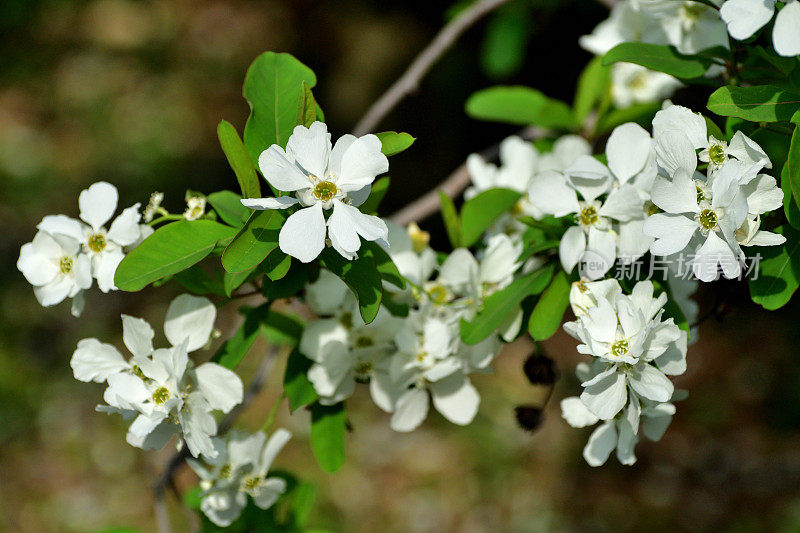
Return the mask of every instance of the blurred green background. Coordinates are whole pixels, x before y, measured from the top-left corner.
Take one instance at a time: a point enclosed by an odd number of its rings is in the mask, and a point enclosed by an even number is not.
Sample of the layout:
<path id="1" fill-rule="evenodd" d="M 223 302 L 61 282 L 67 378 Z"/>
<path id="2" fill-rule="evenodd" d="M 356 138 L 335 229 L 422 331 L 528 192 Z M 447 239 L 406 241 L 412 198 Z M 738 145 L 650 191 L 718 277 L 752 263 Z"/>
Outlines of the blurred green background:
<path id="1" fill-rule="evenodd" d="M 120 312 L 145 317 L 159 329 L 174 286 L 135 294 L 89 292 L 85 314 L 78 321 L 70 316 L 67 304 L 43 310 L 15 266 L 20 246 L 33 238 L 36 224 L 47 214 L 77 215 L 78 191 L 101 178 L 119 186 L 122 207 L 147 200 L 152 190 L 165 191 L 167 208 L 180 212 L 185 188 L 208 193 L 237 185 L 216 142 L 215 127 L 222 117 L 242 128 L 249 109 L 239 94 L 247 65 L 262 50 L 289 51 L 315 70 L 320 81 L 315 92 L 335 136 L 346 132 L 454 11 L 451 3 L 311 0 L 92 0 L 3 0 L 0 11 L 0 274 L 0 531 L 95 531 L 119 525 L 154 531 L 151 485 L 171 451 L 145 454 L 124 443 L 125 423 L 94 411 L 103 387 L 75 382 L 67 363 L 78 339 L 93 336 L 121 346 Z M 599 470 L 587 467 L 579 454 L 590 431 L 573 430 L 560 420 L 558 400 L 579 390 L 571 371 L 578 360 L 574 342 L 561 333 L 544 346 L 563 374 L 538 431 L 531 435 L 515 426 L 513 406 L 542 402 L 547 392 L 528 385 L 520 369 L 531 346 L 522 340 L 508 347 L 495 362 L 495 374 L 475 378 L 483 400 L 477 420 L 467 428 L 452 426 L 433 413 L 423 427 L 408 436 L 391 432 L 387 418 L 361 390 L 349 403 L 348 463 L 334 476 L 317 468 L 307 442 L 308 415 L 280 409 L 278 421 L 296 435 L 276 464 L 318 484 L 318 499 L 310 523 L 342 532 L 491 531 L 800 530 L 800 377 L 796 305 L 770 316 L 747 303 L 745 286 L 728 282 L 721 286 L 722 299 L 737 309 L 722 322 L 706 321 L 689 353 L 689 371 L 675 382 L 691 392 L 662 442 L 638 446 L 639 463 L 631 469 L 611 461 Z M 494 83 L 524 83 L 569 102 L 578 73 L 590 58 L 576 42 L 608 13 L 590 0 L 519 0 L 470 31 L 432 71 L 416 95 L 406 100 L 379 128 L 407 131 L 419 138 L 412 149 L 392 159 L 393 188 L 382 206 L 386 215 L 432 187 L 467 157 L 513 132 L 513 128 L 479 123 L 465 117 L 462 104 L 471 92 Z M 268 387 L 238 422 L 243 429 L 258 429 L 279 393 L 284 356 L 274 366 Z M 259 343 L 241 366 L 245 382 L 266 348 Z M 172 499 L 169 507 L 177 531 L 188 530 L 191 522 Z M 436 215 L 421 225 L 442 245 L 442 225 Z M 217 322 L 226 334 L 236 326 L 235 312 L 225 309 Z M 193 475 L 184 468 L 176 481 L 182 491 L 194 484 Z M 718 289 L 705 287 L 699 297 L 704 311 Z M 697 104 L 703 95 L 678 94 L 677 101 Z"/>

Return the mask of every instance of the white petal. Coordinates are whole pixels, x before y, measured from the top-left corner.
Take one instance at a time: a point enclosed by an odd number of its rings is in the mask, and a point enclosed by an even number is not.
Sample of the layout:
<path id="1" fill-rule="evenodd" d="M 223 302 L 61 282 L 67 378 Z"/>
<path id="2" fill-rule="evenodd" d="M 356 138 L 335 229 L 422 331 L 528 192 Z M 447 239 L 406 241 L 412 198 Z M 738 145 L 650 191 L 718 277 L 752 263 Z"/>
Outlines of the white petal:
<path id="1" fill-rule="evenodd" d="M 417 428 L 426 418 L 429 407 L 429 403 L 428 394 L 426 390 L 415 387 L 406 391 L 397 401 L 393 415 L 391 419 L 390 426 L 394 431 L 403 432 L 410 432 Z"/>
<path id="2" fill-rule="evenodd" d="M 441 266 L 438 281 L 446 286 L 458 294 L 467 294 L 479 276 L 479 266 L 477 261 L 471 253 L 465 248 L 456 248 L 447 258 Z"/>
<path id="3" fill-rule="evenodd" d="M 675 411 L 675 405 L 668 403 L 662 403 L 648 410 L 645 417 L 643 419 L 641 429 L 643 434 L 649 439 L 653 441 L 659 441 L 670 424 Z"/>
<path id="4" fill-rule="evenodd" d="M 707 127 L 703 116 L 685 107 L 676 105 L 671 105 L 658 112 L 653 120 L 653 137 L 657 139 L 669 131 L 678 132 L 688 137 L 691 145 L 694 149 L 704 148 L 708 146 L 708 140 Z"/>
<path id="5" fill-rule="evenodd" d="M 84 239 L 84 230 L 85 226 L 78 220 L 62 215 L 52 215 L 44 217 L 36 229 L 42 230 L 54 235 L 58 234 L 70 237 L 78 243 Z M 77 252 L 77 245 L 74 251 Z"/>
<path id="6" fill-rule="evenodd" d="M 325 246 L 326 226 L 321 202 L 314 205 L 300 210 L 291 215 L 284 224 L 279 234 L 279 246 L 283 252 L 298 259 L 302 262 L 307 263 L 317 258 Z"/>
<path id="7" fill-rule="evenodd" d="M 327 319 L 315 320 L 308 323 L 303 332 L 299 346 L 300 351 L 307 357 L 316 362 L 321 362 L 326 354 L 327 346 L 331 343 L 335 343 L 343 345 L 347 344 L 349 341 L 348 331 L 342 324 L 339 319 Z"/>
<path id="8" fill-rule="evenodd" d="M 117 248 L 110 252 L 105 252 L 95 255 L 93 261 L 94 275 L 98 282 L 98 286 L 102 292 L 106 293 L 112 290 L 116 290 L 114 279 L 115 273 L 117 268 L 124 257 L 124 255 L 120 249 Z"/>
<path id="9" fill-rule="evenodd" d="M 595 158 L 591 156 L 580 156 L 563 172 L 570 177 L 570 180 L 575 189 L 580 193 L 584 200 L 591 201 L 607 191 L 610 183 L 610 172 L 606 166 Z"/>
<path id="10" fill-rule="evenodd" d="M 665 352 L 654 360 L 655 365 L 664 373 L 670 375 L 679 375 L 684 373 L 687 367 L 686 364 L 687 342 L 688 338 L 686 331 L 680 331 L 678 340 L 669 344 Z"/>
<path id="11" fill-rule="evenodd" d="M 287 156 L 283 149 L 277 145 L 272 145 L 260 154 L 258 163 L 262 174 L 267 181 L 277 190 L 289 192 L 310 187 L 311 185 L 307 175 L 292 161 Z"/>
<path id="12" fill-rule="evenodd" d="M 599 211 L 600 216 L 613 218 L 620 221 L 627 221 L 632 218 L 640 216 L 642 212 L 643 202 L 637 188 L 630 184 L 623 184 L 620 188 L 612 192 L 605 201 Z"/>
<path id="13" fill-rule="evenodd" d="M 387 172 L 389 168 L 388 159 L 381 151 L 381 142 L 375 135 L 369 134 L 357 139 L 351 143 L 342 157 L 341 172 L 336 181 L 337 187 L 347 192 L 358 190 L 372 183 L 377 175 Z"/>
<path id="14" fill-rule="evenodd" d="M 55 278 L 52 282 L 42 286 L 34 287 L 34 294 L 41 305 L 46 307 L 58 304 L 70 295 L 74 287 L 74 283 L 66 276 Z"/>
<path id="15" fill-rule="evenodd" d="M 603 277 L 614 264 L 616 257 L 616 244 L 614 232 L 608 231 L 602 231 L 595 228 L 591 227 L 589 231 L 585 257 L 584 255 L 585 265 L 584 274 L 588 277 L 593 280 Z"/>
<path id="16" fill-rule="evenodd" d="M 626 123 L 614 129 L 607 142 L 606 153 L 609 167 L 620 182 L 625 182 L 642 170 L 648 158 L 652 143 L 649 133 L 636 123 Z"/>
<path id="17" fill-rule="evenodd" d="M 430 384 L 431 394 L 434 407 L 446 418 L 457 425 L 467 425 L 472 421 L 477 413 L 480 401 L 478 393 L 467 377 L 459 372 L 448 377 Z"/>
<path id="18" fill-rule="evenodd" d="M 115 396 L 134 405 L 142 403 L 150 398 L 150 393 L 142 380 L 139 378 L 130 374 L 120 373 L 108 375 L 107 380 L 109 387 L 107 391 L 111 396 Z M 119 407 L 119 404 L 109 402 L 110 405 Z"/>
<path id="19" fill-rule="evenodd" d="M 728 0 L 720 7 L 720 16 L 727 26 L 728 31 L 733 38 L 741 41 L 750 37 L 758 30 L 770 21 L 774 12 L 775 0 Z"/>
<path id="20" fill-rule="evenodd" d="M 591 412 L 601 420 L 610 420 L 623 408 L 627 400 L 627 395 L 626 378 L 622 373 L 616 372 L 611 372 L 600 379 L 586 386 L 580 397 L 581 400 Z"/>
<path id="21" fill-rule="evenodd" d="M 800 55 L 800 2 L 795 1 L 791 1 L 784 6 L 777 14 L 773 31 L 773 41 L 776 52 L 782 56 L 790 57 Z"/>
<path id="22" fill-rule="evenodd" d="M 109 376 L 116 374 L 126 369 L 130 366 L 116 348 L 109 344 L 101 343 L 96 339 L 91 338 L 80 340 L 72 357 L 70 362 L 74 375 L 77 380 L 86 382 L 93 381 L 100 383 L 107 380 Z"/>
<path id="23" fill-rule="evenodd" d="M 279 197 L 253 198 L 247 199 L 241 199 L 241 203 L 248 208 L 257 210 L 278 209 L 284 209 L 296 204 L 300 203 L 300 200 L 291 196 L 281 196 Z"/>
<path id="24" fill-rule="evenodd" d="M 657 163 L 671 176 L 679 169 L 683 170 L 688 176 L 692 176 L 697 166 L 697 157 L 694 146 L 689 138 L 683 131 L 669 130 L 655 137 L 655 147 Z"/>
<path id="25" fill-rule="evenodd" d="M 582 258 L 586 249 L 586 237 L 582 229 L 576 225 L 568 229 L 563 236 L 559 246 L 559 252 L 561 263 L 565 271 L 571 272 L 575 266 Z"/>
<path id="26" fill-rule="evenodd" d="M 201 365 L 195 371 L 198 389 L 205 398 L 211 408 L 227 413 L 243 400 L 243 384 L 238 375 L 230 370 L 214 363 L 209 362 Z"/>
<path id="27" fill-rule="evenodd" d="M 128 246 L 134 243 L 140 238 L 141 232 L 139 223 L 141 216 L 139 209 L 141 204 L 137 204 L 125 209 L 113 222 L 110 227 L 108 234 L 108 238 L 115 243 L 121 246 Z"/>
<path id="28" fill-rule="evenodd" d="M 233 490 L 228 491 L 212 492 L 203 498 L 201 502 L 201 509 L 211 522 L 220 527 L 224 528 L 228 526 L 238 519 L 247 503 L 246 494 Z"/>
<path id="29" fill-rule="evenodd" d="M 546 171 L 538 174 L 532 179 L 528 190 L 529 202 L 543 212 L 559 217 L 578 212 L 580 210 L 575 190 L 569 186 L 566 178 L 561 173 L 554 171 Z"/>
<path id="30" fill-rule="evenodd" d="M 640 364 L 633 368 L 629 378 L 629 382 L 632 389 L 641 396 L 648 399 L 659 402 L 665 402 L 670 399 L 675 388 L 665 374 L 650 364 Z"/>
<path id="31" fill-rule="evenodd" d="M 274 477 L 265 480 L 254 490 L 253 501 L 255 505 L 261 509 L 269 509 L 279 498 L 286 490 L 287 484 L 285 480 L 281 478 Z"/>
<path id="32" fill-rule="evenodd" d="M 772 168 L 772 164 L 768 156 L 758 144 L 740 131 L 737 131 L 732 138 L 727 150 L 728 154 L 743 162 L 755 165 L 758 164 L 765 168 Z"/>
<path id="33" fill-rule="evenodd" d="M 357 139 L 356 137 L 350 134 L 346 134 L 338 138 L 331 152 L 329 164 L 329 171 L 335 176 L 341 175 L 342 161 L 345 153 Z"/>
<path id="34" fill-rule="evenodd" d="M 325 177 L 331 149 L 331 135 L 327 131 L 327 127 L 323 122 L 316 121 L 307 128 L 302 125 L 296 125 L 286 145 L 286 152 L 289 157 L 294 159 L 307 173 L 314 175 L 321 179 Z"/>
<path id="35" fill-rule="evenodd" d="M 277 455 L 289 441 L 291 437 L 291 433 L 287 429 L 280 428 L 271 435 L 265 446 L 260 458 L 260 470 L 265 472 L 268 471 Z"/>
<path id="36" fill-rule="evenodd" d="M 570 426 L 577 428 L 587 427 L 597 423 L 599 419 L 584 405 L 578 397 L 570 397 L 562 400 L 560 404 L 562 416 Z"/>
<path id="37" fill-rule="evenodd" d="M 696 221 L 685 216 L 681 215 L 659 213 L 648 217 L 644 224 L 643 230 L 645 234 L 656 239 L 652 244 L 650 250 L 652 254 L 663 256 L 678 252 L 685 249 L 698 227 Z"/>
<path id="38" fill-rule="evenodd" d="M 199 349 L 207 344 L 211 335 L 216 317 L 216 309 L 213 303 L 206 298 L 183 294 L 175 298 L 169 305 L 166 316 L 164 330 L 167 338 L 173 346 L 178 346 L 188 338 L 186 350 L 190 352 Z"/>
<path id="39" fill-rule="evenodd" d="M 118 197 L 118 193 L 116 187 L 106 182 L 97 182 L 81 192 L 79 196 L 79 200 L 80 218 L 89 224 L 96 231 L 105 224 L 112 216 L 117 207 Z"/>
<path id="40" fill-rule="evenodd" d="M 128 349 L 134 356 L 141 357 L 146 357 L 153 353 L 153 346 L 152 341 L 154 337 L 154 331 L 148 322 L 142 319 L 129 316 L 124 314 L 121 316 L 123 324 L 123 342 Z"/>
<path id="41" fill-rule="evenodd" d="M 723 272 L 726 277 L 730 279 L 737 277 L 741 271 L 741 267 L 738 258 L 731 249 L 727 242 L 718 236 L 717 233 L 712 231 L 708 235 L 704 243 L 697 251 L 695 256 L 692 261 L 692 269 L 696 277 L 700 280 L 706 282 L 715 280 L 718 276 L 718 265 L 722 267 Z"/>
<path id="42" fill-rule="evenodd" d="M 595 467 L 603 465 L 617 445 L 618 438 L 616 428 L 614 422 L 608 422 L 598 427 L 591 435 L 584 449 L 583 454 L 584 458 L 589 465 Z"/>
<path id="43" fill-rule="evenodd" d="M 35 237 L 33 242 L 25 244 L 21 247 L 17 267 L 31 284 L 36 286 L 45 285 L 53 281 L 59 273 L 59 267 L 57 263 L 58 255 L 62 248 L 46 233 L 39 232 Z"/>
<path id="44" fill-rule="evenodd" d="M 202 395 L 193 392 L 187 398 L 179 415 L 179 419 L 186 444 L 192 456 L 197 457 L 201 455 L 211 458 L 217 457 L 218 453 L 210 437 L 216 433 L 217 429 L 215 418 L 209 414 L 209 407 Z"/>
<path id="45" fill-rule="evenodd" d="M 773 246 L 780 245 L 786 242 L 786 238 L 782 235 L 776 233 L 760 230 L 756 234 L 747 244 L 751 246 Z"/>

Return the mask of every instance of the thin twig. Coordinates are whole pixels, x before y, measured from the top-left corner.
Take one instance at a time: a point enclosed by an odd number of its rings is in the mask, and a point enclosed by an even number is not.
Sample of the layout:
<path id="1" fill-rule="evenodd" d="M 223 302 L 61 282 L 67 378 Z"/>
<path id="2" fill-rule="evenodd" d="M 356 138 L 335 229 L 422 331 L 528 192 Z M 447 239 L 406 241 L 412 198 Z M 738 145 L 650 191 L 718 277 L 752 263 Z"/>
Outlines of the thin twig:
<path id="1" fill-rule="evenodd" d="M 166 489 L 172 486 L 175 473 L 182 466 L 189 455 L 188 446 L 184 445 L 182 449 L 173 454 L 167 462 L 163 472 L 158 478 L 153 489 L 154 493 L 156 522 L 160 533 L 171 533 L 171 527 L 166 506 Z M 224 434 L 232 425 L 240 414 L 253 400 L 264 386 L 278 350 L 271 346 L 261 361 L 252 381 L 243 396 L 242 402 L 233 409 L 220 423 L 217 434 Z"/>
<path id="2" fill-rule="evenodd" d="M 462 12 L 441 29 L 434 38 L 412 62 L 407 69 L 368 110 L 355 126 L 353 134 L 359 136 L 369 133 L 394 109 L 401 100 L 416 90 L 424 77 L 431 68 L 453 45 L 462 34 L 482 18 L 510 0 L 480 0 Z"/>
<path id="3" fill-rule="evenodd" d="M 439 191 L 443 192 L 452 199 L 469 185 L 470 177 L 465 163 L 460 166 L 435 188 L 393 214 L 388 218 L 401 225 L 406 225 L 413 221 L 420 221 L 434 213 L 439 209 Z M 528 127 L 519 132 L 519 136 L 525 139 L 534 139 L 543 136 L 545 130 L 535 127 Z M 499 142 L 479 153 L 485 160 L 495 159 L 499 151 Z"/>

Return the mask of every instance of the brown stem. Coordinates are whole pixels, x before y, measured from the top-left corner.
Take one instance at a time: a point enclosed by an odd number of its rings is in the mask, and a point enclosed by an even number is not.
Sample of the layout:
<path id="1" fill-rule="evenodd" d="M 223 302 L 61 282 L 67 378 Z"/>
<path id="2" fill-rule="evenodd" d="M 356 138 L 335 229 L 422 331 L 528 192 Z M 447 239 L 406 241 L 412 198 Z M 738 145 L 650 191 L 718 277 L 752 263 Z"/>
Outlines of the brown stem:
<path id="1" fill-rule="evenodd" d="M 457 40 L 464 32 L 485 16 L 510 0 L 479 0 L 463 11 L 440 30 L 434 38 L 412 62 L 407 69 L 367 111 L 354 128 L 353 134 L 359 136 L 369 133 L 374 130 L 383 119 L 407 96 L 415 91 L 424 77 L 431 68 Z"/>

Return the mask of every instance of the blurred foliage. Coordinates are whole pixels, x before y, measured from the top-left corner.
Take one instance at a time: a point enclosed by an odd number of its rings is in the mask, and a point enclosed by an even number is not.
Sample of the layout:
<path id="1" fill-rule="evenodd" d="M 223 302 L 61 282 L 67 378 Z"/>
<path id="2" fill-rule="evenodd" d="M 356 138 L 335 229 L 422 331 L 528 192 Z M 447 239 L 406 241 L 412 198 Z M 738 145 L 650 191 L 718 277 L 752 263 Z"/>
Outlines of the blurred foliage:
<path id="1" fill-rule="evenodd" d="M 124 422 L 93 411 L 103 388 L 74 382 L 67 362 L 78 339 L 93 336 L 121 345 L 120 311 L 160 323 L 172 287 L 132 294 L 91 292 L 83 319 L 73 320 L 65 306 L 42 310 L 14 265 L 21 244 L 30 240 L 41 217 L 51 213 L 77 214 L 77 192 L 101 178 L 119 186 L 123 206 L 146 201 L 153 189 L 163 191 L 170 211 L 182 211 L 185 188 L 202 191 L 239 188 L 217 141 L 217 123 L 226 118 L 241 132 L 249 111 L 240 93 L 247 65 L 263 50 L 288 51 L 313 68 L 319 79 L 315 94 L 333 131 L 344 134 L 440 26 L 451 3 L 312 0 L 6 0 L 0 4 L 0 221 L 3 225 L 0 302 L 0 531 L 67 531 L 154 531 L 150 486 L 170 451 L 144 454 L 124 443 Z M 495 374 L 475 379 L 483 404 L 474 425 L 459 429 L 434 417 L 410 436 L 392 433 L 387 418 L 360 391 L 348 404 L 347 464 L 334 476 L 319 470 L 308 442 L 308 412 L 300 408 L 292 417 L 282 403 L 275 423 L 296 433 L 278 464 L 318 487 L 307 525 L 337 531 L 483 531 L 798 530 L 800 526 L 800 466 L 796 304 L 770 316 L 745 303 L 722 324 L 706 323 L 690 353 L 690 370 L 677 384 L 693 392 L 660 444 L 642 446 L 637 467 L 589 468 L 579 456 L 587 435 L 571 430 L 561 420 L 557 400 L 578 390 L 571 370 L 579 359 L 573 341 L 560 332 L 543 344 L 562 374 L 539 429 L 533 436 L 516 427 L 514 405 L 541 405 L 548 390 L 530 385 L 521 368 L 533 347 L 523 340 L 511 345 L 497 361 Z M 578 76 L 591 57 L 577 46 L 577 39 L 607 15 L 603 7 L 587 0 L 515 0 L 471 32 L 433 69 L 417 94 L 406 100 L 380 129 L 407 131 L 418 138 L 410 149 L 392 158 L 392 185 L 380 209 L 386 215 L 433 186 L 465 158 L 515 131 L 511 127 L 479 122 L 464 115 L 464 102 L 471 93 L 497 83 L 532 86 L 548 95 L 570 102 Z M 270 377 L 270 385 L 239 421 L 243 428 L 259 428 L 276 400 L 288 353 L 282 355 Z M 704 288 L 699 301 L 745 301 L 747 293 L 741 283 Z M 246 382 L 266 347 L 259 340 L 240 366 Z M 435 246 L 446 247 L 446 234 L 438 216 L 422 225 L 432 231 Z M 681 92 L 675 100 L 702 110 L 709 94 Z M 177 531 L 188 530 L 190 521 L 173 499 L 169 506 Z M 239 324 L 233 311 L 218 320 L 226 338 Z M 196 486 L 196 479 L 184 468 L 176 481 L 181 492 Z"/>

